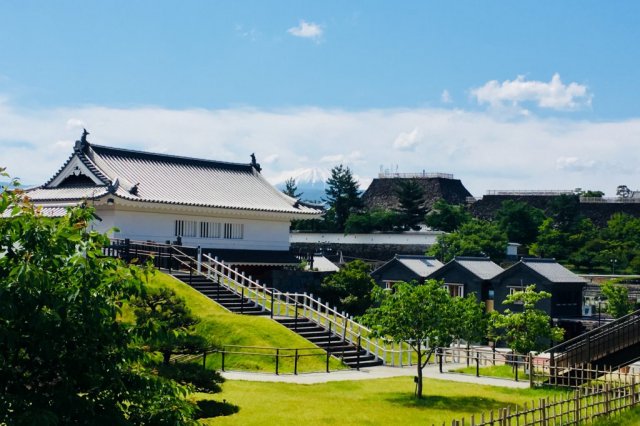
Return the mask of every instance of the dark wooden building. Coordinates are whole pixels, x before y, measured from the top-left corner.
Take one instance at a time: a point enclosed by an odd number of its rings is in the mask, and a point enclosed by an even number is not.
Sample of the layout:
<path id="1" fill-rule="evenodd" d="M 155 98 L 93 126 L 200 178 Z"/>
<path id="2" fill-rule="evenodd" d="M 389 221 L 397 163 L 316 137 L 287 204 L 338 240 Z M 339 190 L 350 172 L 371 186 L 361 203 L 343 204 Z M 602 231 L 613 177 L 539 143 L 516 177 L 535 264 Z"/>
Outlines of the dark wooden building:
<path id="1" fill-rule="evenodd" d="M 384 288 L 391 288 L 394 283 L 402 281 L 407 282 L 414 280 L 422 282 L 434 271 L 442 267 L 442 263 L 434 257 L 419 255 L 396 255 L 396 256 L 372 272 L 371 275 L 378 284 Z"/>
<path id="2" fill-rule="evenodd" d="M 485 302 L 488 311 L 493 310 L 493 294 L 492 279 L 504 271 L 500 266 L 493 262 L 487 257 L 457 257 L 432 273 L 426 278 L 430 279 L 443 280 L 449 291 L 450 295 L 463 297 L 472 293 L 476 294 L 477 300 Z"/>
<path id="3" fill-rule="evenodd" d="M 500 311 L 508 308 L 513 311 L 519 310 L 519 304 L 504 305 L 503 302 L 509 294 L 523 289 L 534 283 L 537 291 L 547 291 L 552 295 L 551 299 L 546 299 L 540 302 L 539 308 L 545 311 L 554 319 L 563 318 L 578 317 L 582 316 L 582 294 L 586 281 L 558 263 L 553 259 L 524 258 L 497 276 L 493 279 L 495 294 L 495 308 Z"/>

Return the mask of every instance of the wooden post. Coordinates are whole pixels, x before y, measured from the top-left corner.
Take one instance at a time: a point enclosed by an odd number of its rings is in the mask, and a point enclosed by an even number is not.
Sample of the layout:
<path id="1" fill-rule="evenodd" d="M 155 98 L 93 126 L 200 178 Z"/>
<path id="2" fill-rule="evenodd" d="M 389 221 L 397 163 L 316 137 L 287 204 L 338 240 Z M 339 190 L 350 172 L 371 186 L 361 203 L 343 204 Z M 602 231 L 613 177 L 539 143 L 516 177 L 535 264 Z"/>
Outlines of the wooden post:
<path id="1" fill-rule="evenodd" d="M 529 354 L 528 364 L 529 362 L 529 384 L 530 388 L 533 388 L 534 386 L 534 379 L 533 360 L 533 355 L 531 351 Z"/>
<path id="2" fill-rule="evenodd" d="M 276 348 L 276 352 L 275 367 L 275 374 L 278 375 L 279 373 L 279 348 Z"/>
<path id="3" fill-rule="evenodd" d="M 299 351 L 296 347 L 294 357 L 295 355 L 294 364 L 294 375 L 297 375 L 298 369 L 298 351 Z"/>
<path id="4" fill-rule="evenodd" d="M 225 372 L 225 356 L 226 350 L 225 352 L 224 346 L 222 350 L 221 367 L 221 371 Z"/>
<path id="5" fill-rule="evenodd" d="M 330 371 L 329 363 L 330 361 L 330 354 L 328 350 L 326 353 L 326 372 L 329 373 Z"/>
<path id="6" fill-rule="evenodd" d="M 637 398 L 636 391 L 635 374 L 633 374 L 631 380 L 631 407 L 634 407 L 636 403 Z"/>
<path id="7" fill-rule="evenodd" d="M 480 377 L 480 357 L 479 352 L 476 352 L 476 377 Z"/>

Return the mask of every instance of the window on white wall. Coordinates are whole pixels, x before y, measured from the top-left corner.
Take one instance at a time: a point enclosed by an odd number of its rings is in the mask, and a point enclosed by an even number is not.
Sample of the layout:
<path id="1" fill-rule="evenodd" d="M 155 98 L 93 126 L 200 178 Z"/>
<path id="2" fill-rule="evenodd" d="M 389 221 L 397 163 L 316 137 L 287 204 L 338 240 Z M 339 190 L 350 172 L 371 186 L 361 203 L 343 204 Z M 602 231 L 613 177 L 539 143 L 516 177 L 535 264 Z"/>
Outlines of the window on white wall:
<path id="1" fill-rule="evenodd" d="M 221 223 L 213 222 L 200 222 L 200 238 L 221 238 Z"/>
<path id="2" fill-rule="evenodd" d="M 244 236 L 244 224 L 240 224 L 224 223 L 224 239 L 242 239 Z"/>
<path id="3" fill-rule="evenodd" d="M 197 223 L 196 221 L 188 220 L 175 220 L 175 236 L 188 237 L 196 237 Z"/>

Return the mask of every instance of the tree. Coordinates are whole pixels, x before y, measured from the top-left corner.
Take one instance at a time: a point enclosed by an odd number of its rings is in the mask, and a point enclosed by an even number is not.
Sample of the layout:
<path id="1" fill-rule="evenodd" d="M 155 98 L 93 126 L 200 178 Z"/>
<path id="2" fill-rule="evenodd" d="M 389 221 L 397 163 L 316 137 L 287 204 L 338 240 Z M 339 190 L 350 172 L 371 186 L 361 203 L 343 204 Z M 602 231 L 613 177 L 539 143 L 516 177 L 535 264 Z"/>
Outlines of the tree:
<path id="1" fill-rule="evenodd" d="M 619 318 L 632 312 L 633 308 L 633 305 L 629 299 L 628 293 L 628 289 L 626 286 L 619 284 L 613 279 L 602 284 L 601 289 L 602 294 L 607 301 L 607 312 L 615 318 Z"/>
<path id="2" fill-rule="evenodd" d="M 168 365 L 172 354 L 193 354 L 200 353 L 208 346 L 206 340 L 195 332 L 195 326 L 200 320 L 194 316 L 186 305 L 185 299 L 177 296 L 173 290 L 164 287 L 157 289 L 150 289 L 143 295 L 137 298 L 132 302 L 136 319 L 136 324 L 141 333 L 145 337 L 145 341 L 151 351 L 156 351 L 162 353 L 164 365 Z"/>
<path id="3" fill-rule="evenodd" d="M 424 188 L 415 180 L 405 179 L 397 180 L 397 185 L 395 192 L 398 198 L 399 206 L 396 210 L 398 212 L 400 221 L 399 226 L 402 230 L 420 230 L 420 224 L 424 222 L 427 210 L 425 206 Z"/>
<path id="4" fill-rule="evenodd" d="M 537 292 L 534 285 L 529 285 L 522 291 L 517 291 L 508 296 L 504 302 L 506 304 L 520 304 L 522 308 L 521 312 L 514 312 L 507 308 L 503 313 L 492 311 L 490 319 L 490 325 L 493 330 L 491 334 L 505 340 L 508 346 L 516 353 L 523 354 L 544 349 L 550 340 L 556 342 L 562 340 L 564 331 L 562 328 L 552 326 L 550 317 L 547 313 L 535 307 L 541 300 L 552 297 L 550 293 L 542 291 Z"/>
<path id="5" fill-rule="evenodd" d="M 363 318 L 363 322 L 371 328 L 373 337 L 387 338 L 397 343 L 405 342 L 414 350 L 417 356 L 417 397 L 422 399 L 422 371 L 436 347 L 448 346 L 452 343 L 456 319 L 453 314 L 453 308 L 452 299 L 441 283 L 435 280 L 427 280 L 424 284 L 412 283 L 399 283 L 394 286 L 393 293 L 377 288 L 375 294 L 376 300 L 380 303 L 379 307 L 369 309 Z"/>
<path id="6" fill-rule="evenodd" d="M 584 191 L 580 191 L 579 194 L 580 197 L 591 198 L 601 198 L 605 195 L 603 191 L 595 190 L 586 190 Z"/>
<path id="7" fill-rule="evenodd" d="M 568 233 L 572 232 L 580 220 L 580 207 L 579 196 L 575 195 L 563 194 L 553 198 L 549 203 L 548 208 L 548 216 L 553 219 L 554 228 L 562 232 Z"/>
<path id="8" fill-rule="evenodd" d="M 507 235 L 509 241 L 527 245 L 535 241 L 539 232 L 539 228 L 545 218 L 543 211 L 539 209 L 535 208 L 524 202 L 511 200 L 507 200 L 502 203 L 501 207 L 496 213 L 496 220 L 498 225 Z"/>
<path id="9" fill-rule="evenodd" d="M 136 335 L 117 319 L 120 307 L 125 301 L 140 294 L 146 275 L 145 270 L 135 266 L 128 266 L 115 259 L 103 257 L 102 247 L 109 242 L 105 236 L 88 230 L 88 225 L 94 218 L 92 209 L 85 207 L 72 208 L 61 218 L 46 218 L 18 191 L 5 189 L 0 196 L 0 320 L 0 424 L 37 424 L 42 425 L 65 424 L 193 424 L 194 405 L 183 398 L 189 389 L 160 377 L 144 367 L 144 354 L 136 344 Z"/>
<path id="10" fill-rule="evenodd" d="M 399 222 L 398 213 L 390 210 L 375 210 L 367 212 L 350 214 L 345 224 L 345 228 L 344 232 L 347 234 L 360 233 L 369 233 L 375 231 L 391 231 L 397 228 Z"/>
<path id="11" fill-rule="evenodd" d="M 476 219 L 465 223 L 456 231 L 438 236 L 436 244 L 429 249 L 429 254 L 440 257 L 444 261 L 448 261 L 452 259 L 456 256 L 487 256 L 496 261 L 502 260 L 506 255 L 507 238 L 505 233 L 492 223 L 483 221 Z"/>
<path id="12" fill-rule="evenodd" d="M 322 297 L 332 304 L 336 305 L 338 309 L 343 310 L 355 316 L 363 314 L 372 304 L 372 295 L 373 289 L 377 287 L 374 279 L 369 275 L 371 267 L 361 260 L 356 260 L 346 264 L 337 272 L 326 277 L 321 284 L 320 291 Z"/>
<path id="13" fill-rule="evenodd" d="M 483 302 L 478 302 L 475 294 L 469 294 L 464 297 L 456 297 L 452 298 L 453 306 L 453 316 L 456 320 L 452 332 L 453 338 L 466 340 L 468 349 L 471 342 L 479 342 L 485 337 L 487 330 L 487 316 L 485 310 L 485 306 Z"/>
<path id="14" fill-rule="evenodd" d="M 632 195 L 632 191 L 629 189 L 627 185 L 619 185 L 616 190 L 616 195 L 620 197 L 621 198 L 628 198 Z"/>
<path id="15" fill-rule="evenodd" d="M 351 213 L 356 212 L 362 207 L 362 202 L 360 198 L 360 193 L 357 182 L 354 178 L 350 169 L 341 165 L 334 167 L 331 171 L 331 175 L 327 181 L 327 188 L 325 189 L 326 201 L 332 214 L 327 216 L 327 218 L 332 217 L 334 229 L 338 231 L 344 231 L 346 222 L 348 217 Z"/>
<path id="16" fill-rule="evenodd" d="M 283 191 L 282 192 L 287 195 L 294 198 L 299 199 L 302 195 L 304 193 L 298 193 L 298 188 L 295 179 L 292 177 L 285 181 L 285 187 Z"/>
<path id="17" fill-rule="evenodd" d="M 456 231 L 459 227 L 471 220 L 471 216 L 464 206 L 460 205 L 452 205 L 441 199 L 435 202 L 431 210 L 425 217 L 425 223 L 433 229 L 448 232 Z"/>

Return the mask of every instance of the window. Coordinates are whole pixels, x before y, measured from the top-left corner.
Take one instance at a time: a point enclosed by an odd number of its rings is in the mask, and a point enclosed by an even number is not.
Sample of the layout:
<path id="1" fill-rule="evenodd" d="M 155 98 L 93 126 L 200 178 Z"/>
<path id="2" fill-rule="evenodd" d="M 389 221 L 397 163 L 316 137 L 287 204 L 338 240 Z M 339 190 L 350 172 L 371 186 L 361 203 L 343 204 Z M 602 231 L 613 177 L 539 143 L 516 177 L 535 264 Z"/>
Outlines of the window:
<path id="1" fill-rule="evenodd" d="M 244 232 L 244 224 L 240 224 L 224 223 L 224 239 L 242 239 Z"/>
<path id="2" fill-rule="evenodd" d="M 213 222 L 200 222 L 200 238 L 221 238 L 221 223 Z"/>
<path id="3" fill-rule="evenodd" d="M 445 284 L 445 285 L 451 297 L 464 297 L 464 285 L 462 284 L 447 284 L 449 283 Z"/>
<path id="4" fill-rule="evenodd" d="M 196 237 L 197 222 L 189 220 L 175 220 L 175 236 L 188 237 Z"/>

